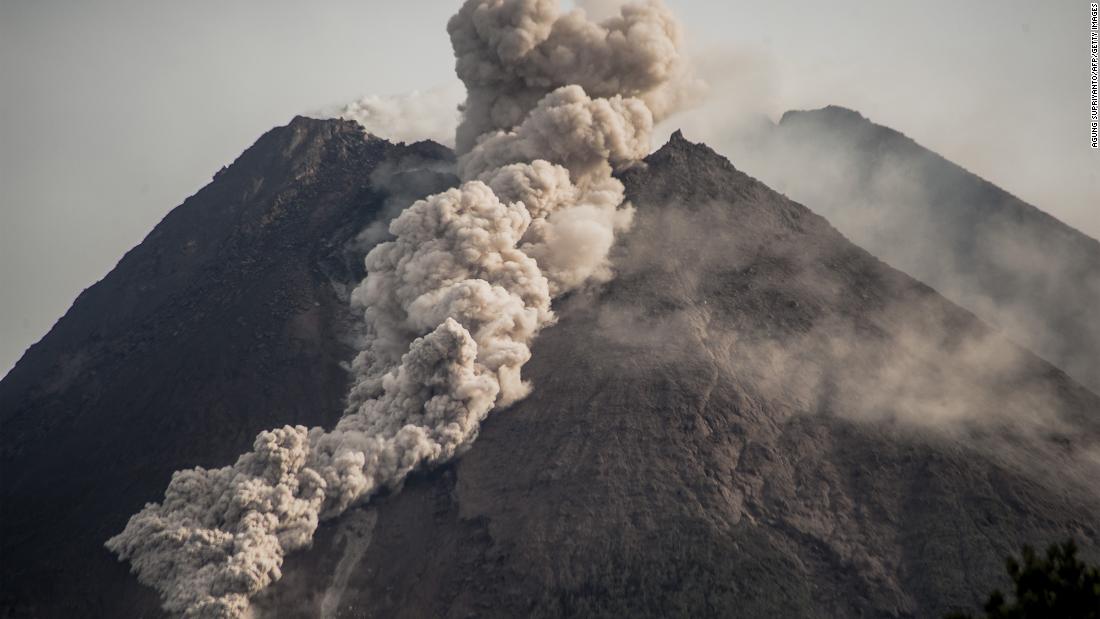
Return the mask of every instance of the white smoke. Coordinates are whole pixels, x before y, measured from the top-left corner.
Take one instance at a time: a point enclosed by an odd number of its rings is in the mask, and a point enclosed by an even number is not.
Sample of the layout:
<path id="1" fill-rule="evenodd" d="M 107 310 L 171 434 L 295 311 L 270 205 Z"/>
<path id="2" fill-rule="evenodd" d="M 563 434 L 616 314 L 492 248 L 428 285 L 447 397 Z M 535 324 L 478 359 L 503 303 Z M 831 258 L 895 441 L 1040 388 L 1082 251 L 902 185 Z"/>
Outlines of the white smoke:
<path id="1" fill-rule="evenodd" d="M 456 148 L 461 186 L 414 203 L 389 225 L 394 240 L 377 245 L 366 257 L 367 277 L 353 293 L 353 305 L 364 313 L 368 335 L 356 360 L 348 411 L 332 430 L 289 426 L 259 434 L 253 448 L 230 467 L 176 472 L 161 504 L 148 504 L 107 547 L 131 563 L 140 580 L 160 590 L 168 610 L 194 617 L 240 617 L 248 611 L 250 597 L 279 578 L 285 554 L 309 545 L 319 522 L 366 501 L 382 488 L 397 489 L 413 468 L 446 462 L 470 446 L 489 411 L 523 398 L 531 387 L 520 376 L 534 336 L 554 320 L 550 299 L 579 286 L 611 277 L 607 256 L 616 232 L 630 224 L 631 211 L 612 172 L 647 155 L 652 124 L 673 108 L 673 85 L 680 81 L 679 32 L 670 14 L 658 3 L 623 7 L 621 14 L 598 25 L 585 21 L 583 11 L 561 13 L 553 0 L 468 0 L 448 25 L 457 58 L 457 73 L 469 90 Z"/>
<path id="2" fill-rule="evenodd" d="M 424 90 L 392 95 L 368 95 L 338 108 L 324 110 L 318 115 L 328 118 L 341 118 L 358 122 L 368 133 L 396 142 L 412 142 L 428 139 L 453 147 L 456 126 L 459 121 L 459 107 L 463 94 L 461 84 L 456 82 Z"/>

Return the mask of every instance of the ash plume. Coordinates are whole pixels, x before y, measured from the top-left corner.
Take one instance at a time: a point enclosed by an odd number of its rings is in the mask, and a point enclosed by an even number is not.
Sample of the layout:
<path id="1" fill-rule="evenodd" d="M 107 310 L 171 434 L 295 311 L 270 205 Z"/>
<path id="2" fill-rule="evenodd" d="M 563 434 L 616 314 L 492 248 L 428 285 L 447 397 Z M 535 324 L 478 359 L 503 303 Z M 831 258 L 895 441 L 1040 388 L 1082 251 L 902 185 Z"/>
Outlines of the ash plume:
<path id="1" fill-rule="evenodd" d="M 525 396 L 531 387 L 520 376 L 534 337 L 555 319 L 550 300 L 566 291 L 611 277 L 607 256 L 616 232 L 629 225 L 632 212 L 612 171 L 642 158 L 648 152 L 651 127 L 677 104 L 675 84 L 685 82 L 679 58 L 679 31 L 670 13 L 657 2 L 623 7 L 620 14 L 595 25 L 580 10 L 562 14 L 552 0 L 468 0 L 448 24 L 459 76 L 469 91 L 456 141 L 461 186 L 414 203 L 389 224 L 393 240 L 376 245 L 366 257 L 367 276 L 352 294 L 352 303 L 365 317 L 367 335 L 352 366 L 354 376 L 347 412 L 332 430 L 288 426 L 260 433 L 252 448 L 231 466 L 210 470 L 199 468 L 175 473 L 161 504 L 147 504 L 107 546 L 130 564 L 140 580 L 161 592 L 166 609 L 190 617 L 239 617 L 248 613 L 250 597 L 280 578 L 284 555 L 309 545 L 319 522 L 365 502 L 382 488 L 397 489 L 411 470 L 444 462 L 471 446 L 486 415 Z"/>

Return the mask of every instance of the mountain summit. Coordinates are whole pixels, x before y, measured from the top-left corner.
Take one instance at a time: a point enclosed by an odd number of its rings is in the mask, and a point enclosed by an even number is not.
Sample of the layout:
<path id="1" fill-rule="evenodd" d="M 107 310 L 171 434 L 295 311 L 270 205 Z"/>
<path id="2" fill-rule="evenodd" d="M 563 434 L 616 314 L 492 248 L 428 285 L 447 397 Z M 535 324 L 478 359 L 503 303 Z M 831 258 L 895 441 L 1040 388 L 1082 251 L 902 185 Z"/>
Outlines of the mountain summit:
<path id="1" fill-rule="evenodd" d="M 411 178 L 420 190 L 449 186 L 453 178 L 420 165 L 448 164 L 450 152 L 434 143 L 397 144 L 363 136 L 361 127 L 352 122 L 295 118 L 289 125 L 271 130 L 204 188 L 175 209 L 101 281 L 84 291 L 48 334 L 30 349 L 0 384 L 2 460 L 2 540 L 4 605 L 18 616 L 137 616 L 157 610 L 156 596 L 136 586 L 126 569 L 102 547 L 144 503 L 158 499 L 174 471 L 195 465 L 222 466 L 249 447 L 259 431 L 284 424 L 333 425 L 344 409 L 348 378 L 344 365 L 353 357 L 348 287 L 363 275 L 361 256 L 347 250 Z M 378 171 L 385 182 L 371 182 Z"/>
<path id="2" fill-rule="evenodd" d="M 312 549 L 287 557 L 282 579 L 253 601 L 257 616 L 660 616 L 925 617 L 968 606 L 998 583 L 1002 558 L 1024 542 L 1042 543 L 1073 535 L 1092 556 L 1100 549 L 1095 487 L 1100 438 L 1100 398 L 929 288 L 852 244 L 824 219 L 736 169 L 726 159 L 678 134 L 645 161 L 619 173 L 636 215 L 612 253 L 615 280 L 563 296 L 555 309 L 559 320 L 538 338 L 525 373 L 536 387 L 530 396 L 488 418 L 471 450 L 443 468 L 412 475 L 402 488 L 321 526 Z M 261 430 L 287 422 L 330 427 L 343 410 L 356 323 L 347 309 L 348 287 L 362 278 L 361 256 L 395 208 L 454 183 L 449 152 L 433 143 L 393 144 L 363 135 L 355 123 L 300 118 L 267 134 L 166 219 L 104 279 L 89 289 L 1 383 L 4 612 L 10 617 L 159 616 L 159 600 L 102 546 L 143 503 L 159 500 L 173 470 L 229 464 Z"/>
<path id="3" fill-rule="evenodd" d="M 1075 229 L 935 153 L 889 127 L 878 125 L 853 110 L 831 106 L 816 110 L 786 112 L 776 126 L 766 123 L 733 144 L 732 157 L 753 174 L 825 216 L 850 238 L 885 261 L 924 282 L 1064 370 L 1095 392 L 1100 390 L 1100 322 L 1094 318 L 1100 303 L 1100 242 Z"/>

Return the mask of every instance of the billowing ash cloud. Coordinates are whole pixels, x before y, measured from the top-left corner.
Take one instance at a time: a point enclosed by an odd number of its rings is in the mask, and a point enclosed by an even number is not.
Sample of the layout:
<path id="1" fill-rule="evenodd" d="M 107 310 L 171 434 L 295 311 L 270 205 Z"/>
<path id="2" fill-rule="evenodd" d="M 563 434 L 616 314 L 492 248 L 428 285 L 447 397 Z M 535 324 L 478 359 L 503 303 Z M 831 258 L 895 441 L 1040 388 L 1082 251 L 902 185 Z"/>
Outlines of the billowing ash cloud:
<path id="1" fill-rule="evenodd" d="M 619 15 L 595 24 L 587 20 L 583 10 L 560 15 L 555 0 L 529 0 L 525 2 L 465 3 L 448 27 L 457 60 L 456 71 L 468 89 L 463 118 L 455 142 L 459 153 L 468 151 L 484 134 L 517 126 L 539 99 L 559 85 L 579 85 L 590 97 L 603 98 L 618 96 L 635 98 L 646 105 L 654 115 L 662 119 L 692 90 L 682 78 L 679 53 L 680 30 L 672 15 L 658 2 L 623 6 Z"/>
<path id="2" fill-rule="evenodd" d="M 469 90 L 457 142 L 459 187 L 414 203 L 390 224 L 393 240 L 377 245 L 366 257 L 368 276 L 353 293 L 353 302 L 365 317 L 368 335 L 353 365 L 354 383 L 346 414 L 332 430 L 288 426 L 259 434 L 252 450 L 230 467 L 176 472 L 161 504 L 149 504 L 106 546 L 131 563 L 140 580 L 160 590 L 168 610 L 194 617 L 239 617 L 247 612 L 250 597 L 279 578 L 284 555 L 309 545 L 319 522 L 364 502 L 382 488 L 397 488 L 413 468 L 445 462 L 470 446 L 489 411 L 521 399 L 531 388 L 520 377 L 535 335 L 554 320 L 550 299 L 577 286 L 611 277 L 606 257 L 617 231 L 630 224 L 631 209 L 623 203 L 623 186 L 610 173 L 646 155 L 653 122 L 672 109 L 671 86 L 680 74 L 677 26 L 660 3 L 623 7 L 621 14 L 600 24 L 586 22 L 581 11 L 562 14 L 551 0 L 468 0 L 449 24 L 459 75 Z"/>

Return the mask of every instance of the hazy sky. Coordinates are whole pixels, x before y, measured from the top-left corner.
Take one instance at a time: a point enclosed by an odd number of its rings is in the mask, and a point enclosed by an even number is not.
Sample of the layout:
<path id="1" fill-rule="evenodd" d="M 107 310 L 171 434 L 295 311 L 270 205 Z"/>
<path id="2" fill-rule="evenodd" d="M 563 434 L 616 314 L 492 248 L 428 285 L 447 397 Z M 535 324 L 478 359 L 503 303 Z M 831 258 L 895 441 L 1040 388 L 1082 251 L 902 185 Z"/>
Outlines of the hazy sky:
<path id="1" fill-rule="evenodd" d="M 343 104 L 366 94 L 387 94 L 446 86 L 453 81 L 453 60 L 444 26 L 458 1 L 303 1 L 264 0 L 157 2 L 130 0 L 0 0 L 0 373 L 4 371 L 65 312 L 78 292 L 106 274 L 159 220 L 268 129 L 296 115 Z M 843 104 L 912 138 L 1095 237 L 1100 228 L 1100 152 L 1088 149 L 1088 1 L 841 1 L 825 3 L 758 1 L 666 0 L 682 19 L 701 72 L 713 83 L 712 98 L 703 109 L 682 120 L 689 138 L 721 143 L 728 118 L 759 111 L 776 118 L 787 109 Z"/>

